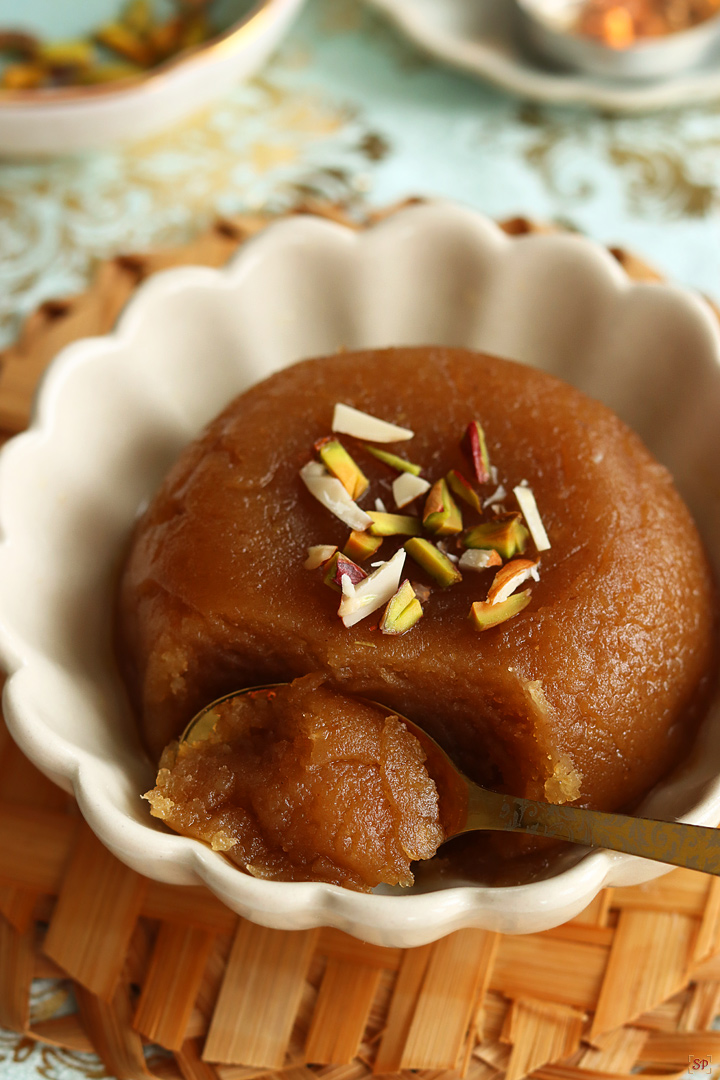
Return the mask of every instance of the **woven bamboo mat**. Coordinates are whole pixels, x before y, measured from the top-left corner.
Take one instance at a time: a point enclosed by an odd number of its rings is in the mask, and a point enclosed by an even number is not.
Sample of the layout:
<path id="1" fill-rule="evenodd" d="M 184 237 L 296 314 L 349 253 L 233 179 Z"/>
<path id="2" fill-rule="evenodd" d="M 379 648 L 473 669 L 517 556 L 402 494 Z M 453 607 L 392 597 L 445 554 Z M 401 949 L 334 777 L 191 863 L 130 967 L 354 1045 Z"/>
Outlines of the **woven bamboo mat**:
<path id="1" fill-rule="evenodd" d="M 291 1080 L 358 1080 L 372 1073 L 440 1080 L 465 1076 L 475 1080 L 607 1080 L 633 1074 L 694 1076 L 703 1062 L 720 1061 L 720 1033 L 709 1030 L 720 1007 L 720 880 L 681 869 L 647 886 L 605 891 L 579 917 L 552 931 L 518 938 L 465 929 L 429 946 L 408 950 L 372 947 L 335 930 L 284 932 L 257 927 L 239 918 L 204 889 L 167 886 L 142 878 L 110 856 L 84 825 L 71 799 L 36 771 L 13 744 L 0 721 L 0 1025 L 57 1047 L 96 1051 L 110 1074 L 123 1080 L 154 1076 L 187 1080 L 237 1080 L 281 1076 Z M 267 220 L 245 217 L 221 222 L 188 248 L 117 258 L 101 266 L 92 287 L 80 297 L 44 304 L 28 321 L 17 344 L 4 354 L 0 380 L 0 423 L 6 435 L 25 427 L 37 378 L 60 347 L 76 337 L 107 332 L 138 283 L 159 269 L 190 262 L 219 266 Z M 34 977 L 68 980 L 77 1003 L 77 1011 L 58 1017 L 31 1017 L 30 994 Z M 659 280 L 652 270 L 625 253 L 614 253 L 633 279 Z M 533 231 L 531 224 L 519 219 L 504 224 L 510 235 Z M 310 207 L 354 227 L 339 209 Z M 166 1048 L 168 1054 L 147 1053 L 149 1046 Z"/>

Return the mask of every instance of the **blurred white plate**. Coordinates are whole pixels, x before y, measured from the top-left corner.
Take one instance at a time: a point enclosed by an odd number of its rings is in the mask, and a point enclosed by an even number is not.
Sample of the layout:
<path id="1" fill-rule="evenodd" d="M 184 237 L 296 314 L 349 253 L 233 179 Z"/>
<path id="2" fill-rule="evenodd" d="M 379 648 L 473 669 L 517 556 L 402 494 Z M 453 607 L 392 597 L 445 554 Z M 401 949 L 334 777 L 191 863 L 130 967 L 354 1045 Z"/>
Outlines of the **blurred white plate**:
<path id="1" fill-rule="evenodd" d="M 281 40 L 304 0 L 258 0 L 248 6 L 247 0 L 229 0 L 222 4 L 222 27 L 214 37 L 136 76 L 106 84 L 14 91 L 0 89 L 0 156 L 47 155 L 99 149 L 112 144 L 149 137 L 204 108 L 259 69 Z M 25 0 L 21 7 L 16 0 L 0 0 L 0 25 L 33 32 L 49 40 L 88 36 L 104 19 L 94 17 L 96 9 L 108 19 L 117 5 L 111 0 L 90 4 L 52 4 L 49 18 L 47 0 Z"/>
<path id="2" fill-rule="evenodd" d="M 702 66 L 674 78 L 646 84 L 612 82 L 568 71 L 554 70 L 531 57 L 521 46 L 517 34 L 517 12 L 511 0 L 369 0 L 378 8 L 385 12 L 416 44 L 447 63 L 479 76 L 518 95 L 551 103 L 584 104 L 617 111 L 640 112 L 687 104 L 697 104 L 720 98 L 720 48 L 706 59 Z"/>

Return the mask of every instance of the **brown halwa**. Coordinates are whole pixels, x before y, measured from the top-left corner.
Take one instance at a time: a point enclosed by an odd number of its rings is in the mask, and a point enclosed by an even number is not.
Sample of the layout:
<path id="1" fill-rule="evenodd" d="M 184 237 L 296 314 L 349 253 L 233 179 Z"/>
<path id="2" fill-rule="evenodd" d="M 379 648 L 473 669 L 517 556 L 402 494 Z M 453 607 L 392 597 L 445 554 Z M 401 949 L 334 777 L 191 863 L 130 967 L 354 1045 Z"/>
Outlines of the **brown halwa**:
<path id="1" fill-rule="evenodd" d="M 153 814 L 181 833 L 203 840 L 257 877 L 329 882 L 365 891 L 381 883 L 412 885 L 411 861 L 431 858 L 443 840 L 436 789 L 423 764 L 425 756 L 417 740 L 395 715 L 322 687 L 323 677 L 307 676 L 288 685 L 232 698 L 214 707 L 216 722 L 208 739 L 170 744 L 161 759 L 156 788 L 147 794 Z"/>
<path id="2" fill-rule="evenodd" d="M 711 573 L 693 522 L 668 473 L 612 411 L 552 376 L 522 365 L 458 349 L 423 347 L 349 353 L 298 363 L 244 392 L 182 453 L 138 525 L 121 582 L 118 623 L 121 659 L 148 747 L 156 758 L 200 708 L 231 690 L 319 672 L 328 688 L 378 701 L 428 730 L 473 778 L 488 786 L 533 798 L 611 809 L 632 807 L 686 752 L 708 699 L 714 655 L 714 594 Z M 382 634 L 379 612 L 348 628 L 338 616 L 339 593 L 323 583 L 323 569 L 304 569 L 308 548 L 321 544 L 345 548 L 350 529 L 311 496 L 299 475 L 330 428 L 337 401 L 412 430 L 415 437 L 382 448 L 418 464 L 430 484 L 456 470 L 472 481 L 484 506 L 479 512 L 460 502 L 464 530 L 519 509 L 513 491 L 525 481 L 532 491 L 552 546 L 538 553 L 530 539 L 524 556 L 539 563 L 527 606 L 510 619 L 480 633 L 468 617 L 472 604 L 486 599 L 497 569 L 461 570 L 463 579 L 445 589 L 408 555 L 403 571 L 422 598 L 423 616 L 407 634 Z M 351 435 L 336 435 L 370 482 L 358 505 L 373 510 L 379 497 L 393 511 L 392 481 L 398 474 Z M 472 420 L 482 423 L 495 478 L 482 485 L 473 479 L 459 441 Z M 385 537 L 371 561 L 388 560 L 408 537 Z M 454 559 L 463 554 L 464 533 L 440 541 Z M 423 498 L 398 513 L 423 516 Z"/>

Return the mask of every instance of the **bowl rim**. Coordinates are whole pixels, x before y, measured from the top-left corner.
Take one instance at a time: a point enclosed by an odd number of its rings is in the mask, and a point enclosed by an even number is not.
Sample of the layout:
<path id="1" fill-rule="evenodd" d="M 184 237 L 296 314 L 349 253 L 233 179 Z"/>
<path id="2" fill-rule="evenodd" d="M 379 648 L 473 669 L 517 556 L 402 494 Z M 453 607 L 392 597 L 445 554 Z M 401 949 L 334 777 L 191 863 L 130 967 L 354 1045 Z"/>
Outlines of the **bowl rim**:
<path id="1" fill-rule="evenodd" d="M 646 55 L 657 50 L 670 50 L 676 45 L 680 48 L 687 43 L 720 34 L 720 10 L 703 20 L 689 27 L 657 37 L 639 37 L 636 43 L 626 48 L 618 49 L 606 44 L 602 40 L 561 28 L 543 10 L 542 0 L 513 0 L 524 16 L 542 27 L 545 32 L 563 41 L 569 39 L 583 43 L 584 48 L 596 50 L 597 55 L 630 57 Z"/>
<path id="2" fill-rule="evenodd" d="M 70 86 L 20 90 L 0 89 L 0 111 L 9 106 L 27 108 L 60 106 L 73 102 L 120 97 L 141 87 L 164 82 L 181 67 L 196 67 L 213 62 L 216 58 L 241 52 L 262 31 L 272 15 L 273 9 L 281 6 L 284 0 L 255 0 L 250 9 L 238 20 L 232 23 L 227 29 L 196 45 L 192 46 L 148 69 L 111 82 L 86 86 Z"/>
<path id="3" fill-rule="evenodd" d="M 94 772 L 86 753 L 26 715 L 24 684 L 31 676 L 34 645 L 20 639 L 0 611 L 0 660 L 8 675 L 2 698 L 10 734 L 40 769 L 75 794 L 81 812 L 101 840 L 117 857 L 147 876 L 168 881 L 202 883 L 236 911 L 263 925 L 295 930 L 328 924 L 378 944 L 422 945 L 454 930 L 483 923 L 483 913 L 498 911 L 511 896 L 516 917 L 541 916 L 562 904 L 564 910 L 580 911 L 605 884 L 624 884 L 624 872 L 632 866 L 635 880 L 649 880 L 670 871 L 669 866 L 605 850 L 590 851 L 574 865 L 541 881 L 509 886 L 457 885 L 404 896 L 355 893 L 327 883 L 266 881 L 242 873 L 225 858 L 199 842 L 131 820 L 104 819 L 101 810 L 107 803 L 101 768 Z M 354 231 L 332 221 L 304 215 L 279 220 L 245 243 L 224 268 L 182 267 L 159 272 L 139 287 L 110 333 L 68 344 L 49 366 L 35 397 L 29 429 L 10 440 L 0 451 L 0 548 L 13 541 L 3 510 L 3 490 L 15 456 L 27 444 L 49 444 L 55 423 L 57 398 L 67 378 L 84 365 L 97 365 L 108 351 L 131 343 L 144 311 L 165 294 L 190 287 L 227 289 L 249 269 L 264 246 L 318 242 L 357 246 L 375 230 L 392 231 L 461 224 L 479 242 L 507 250 L 512 245 L 568 246 L 581 251 L 615 295 L 659 290 L 682 299 L 709 336 L 720 365 L 720 326 L 702 298 L 676 286 L 632 282 L 608 250 L 588 239 L 563 233 L 508 236 L 498 225 L 476 211 L 439 200 L 400 210 L 367 230 Z M 711 789 L 681 820 L 692 820 L 707 802 L 720 803 L 720 776 Z M 240 881 L 242 897 L 235 895 Z"/>

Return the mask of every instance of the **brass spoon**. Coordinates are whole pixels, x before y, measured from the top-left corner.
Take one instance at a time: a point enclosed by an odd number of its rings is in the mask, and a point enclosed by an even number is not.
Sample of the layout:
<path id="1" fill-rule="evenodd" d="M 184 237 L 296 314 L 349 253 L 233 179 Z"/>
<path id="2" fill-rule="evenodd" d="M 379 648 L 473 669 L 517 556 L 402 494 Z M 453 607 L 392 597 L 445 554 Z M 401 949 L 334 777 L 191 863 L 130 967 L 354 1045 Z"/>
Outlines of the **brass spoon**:
<path id="1" fill-rule="evenodd" d="M 438 790 L 440 814 L 446 840 L 470 831 L 505 831 L 563 840 L 591 847 L 608 849 L 720 876 L 720 829 L 590 810 L 568 805 L 555 805 L 496 792 L 480 787 L 463 774 L 434 739 L 400 713 L 374 701 L 366 701 L 371 705 L 399 718 L 420 743 L 426 755 L 426 767 Z M 280 684 L 268 684 L 233 692 L 215 700 L 196 714 L 184 730 L 181 740 L 194 743 L 208 738 L 216 722 L 213 711 L 220 703 L 241 695 L 269 691 Z"/>

